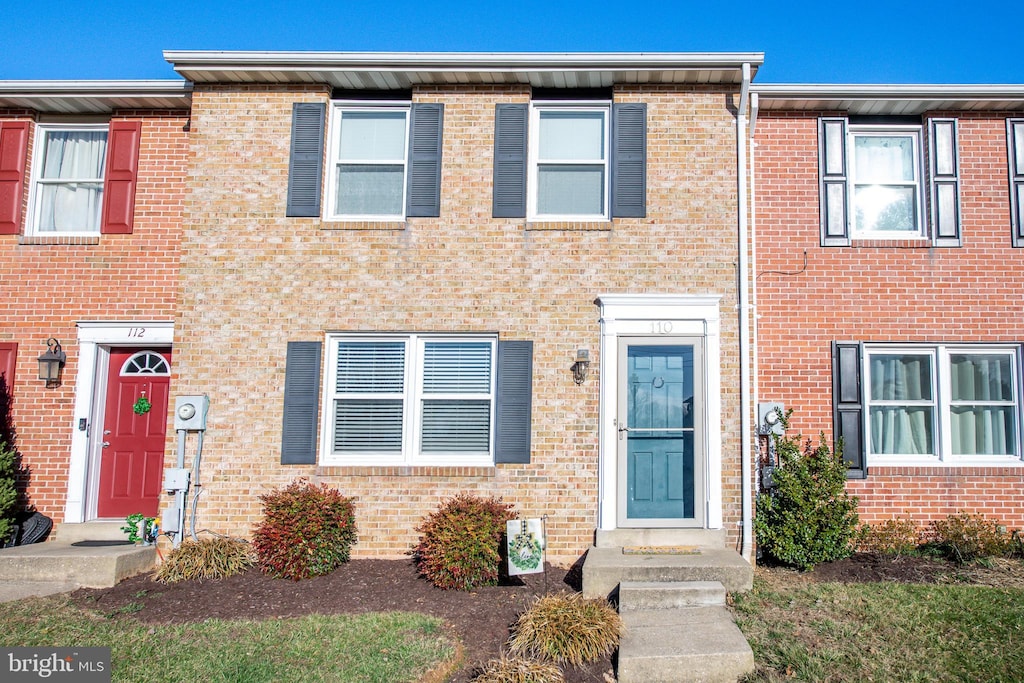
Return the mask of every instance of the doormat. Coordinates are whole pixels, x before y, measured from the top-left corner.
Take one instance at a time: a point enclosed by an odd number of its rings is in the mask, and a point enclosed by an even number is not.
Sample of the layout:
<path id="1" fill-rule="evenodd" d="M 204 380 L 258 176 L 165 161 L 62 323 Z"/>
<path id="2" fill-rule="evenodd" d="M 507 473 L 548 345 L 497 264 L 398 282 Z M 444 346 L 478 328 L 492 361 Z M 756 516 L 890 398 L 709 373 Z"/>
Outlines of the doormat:
<path id="1" fill-rule="evenodd" d="M 697 555 L 701 554 L 699 547 L 695 546 L 627 546 L 623 548 L 623 554 L 628 555 Z"/>
<path id="2" fill-rule="evenodd" d="M 133 545 L 132 541 L 124 540 L 84 540 L 70 544 L 75 547 L 103 547 L 127 545 Z"/>

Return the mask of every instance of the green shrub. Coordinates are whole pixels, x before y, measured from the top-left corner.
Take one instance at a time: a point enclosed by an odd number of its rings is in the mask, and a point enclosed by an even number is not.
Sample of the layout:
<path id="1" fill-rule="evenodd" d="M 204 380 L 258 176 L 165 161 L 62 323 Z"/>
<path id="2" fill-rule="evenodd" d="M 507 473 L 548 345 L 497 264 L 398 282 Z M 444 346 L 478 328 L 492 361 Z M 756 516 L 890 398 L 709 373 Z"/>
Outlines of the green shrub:
<path id="1" fill-rule="evenodd" d="M 961 512 L 941 520 L 934 520 L 930 526 L 930 545 L 946 558 L 961 563 L 969 562 L 980 558 L 1003 556 L 1011 553 L 1014 545 L 1012 535 L 995 521 L 987 519 L 982 515 Z"/>
<path id="2" fill-rule="evenodd" d="M 565 679 L 561 671 L 557 665 L 551 662 L 504 656 L 502 658 L 488 662 L 481 673 L 472 679 L 476 683 L 563 683 Z"/>
<path id="3" fill-rule="evenodd" d="M 243 540 L 221 537 L 206 537 L 197 541 L 185 540 L 176 548 L 172 550 L 157 570 L 154 579 L 162 583 L 173 583 L 184 580 L 196 580 L 220 578 L 240 574 L 255 565 L 255 559 L 251 545 Z"/>
<path id="4" fill-rule="evenodd" d="M 864 524 L 858 533 L 859 538 L 858 547 L 862 552 L 870 552 L 890 556 L 899 556 L 915 552 L 923 541 L 922 529 L 913 521 L 908 519 L 891 519 L 878 524 Z"/>
<path id="5" fill-rule="evenodd" d="M 495 498 L 483 498 L 467 494 L 461 494 L 439 506 L 438 510 L 424 518 L 416 530 L 421 536 L 412 553 L 419 572 L 437 587 L 448 590 L 470 590 L 477 587 L 495 585 L 498 581 L 501 562 L 500 547 L 507 521 L 513 518 L 512 505 Z"/>
<path id="6" fill-rule="evenodd" d="M 16 450 L 5 442 L 0 442 L 0 548 L 9 539 L 16 530 L 15 525 L 18 498 L 16 486 L 16 473 L 18 458 Z"/>
<path id="7" fill-rule="evenodd" d="M 776 561 L 808 570 L 817 564 L 844 558 L 852 553 L 858 525 L 857 498 L 849 496 L 845 491 L 846 467 L 841 456 L 841 443 L 831 452 L 822 433 L 816 448 L 808 439 L 801 449 L 801 436 L 788 437 L 784 435 L 772 435 L 780 465 L 773 471 L 774 487 L 758 495 L 755 523 L 757 542 L 761 550 Z M 791 410 L 780 417 L 784 428 L 788 428 Z"/>
<path id="8" fill-rule="evenodd" d="M 264 509 L 264 519 L 253 531 L 253 544 L 258 564 L 263 571 L 273 576 L 297 580 L 327 574 L 349 560 L 351 545 L 357 542 L 354 501 L 324 484 L 314 485 L 300 478 L 285 487 L 260 496 Z"/>
<path id="9" fill-rule="evenodd" d="M 521 615 L 514 626 L 509 645 L 512 654 L 545 659 L 576 666 L 609 655 L 618 645 L 623 628 L 620 616 L 604 599 L 586 598 L 579 593 L 541 597 L 525 612 Z"/>

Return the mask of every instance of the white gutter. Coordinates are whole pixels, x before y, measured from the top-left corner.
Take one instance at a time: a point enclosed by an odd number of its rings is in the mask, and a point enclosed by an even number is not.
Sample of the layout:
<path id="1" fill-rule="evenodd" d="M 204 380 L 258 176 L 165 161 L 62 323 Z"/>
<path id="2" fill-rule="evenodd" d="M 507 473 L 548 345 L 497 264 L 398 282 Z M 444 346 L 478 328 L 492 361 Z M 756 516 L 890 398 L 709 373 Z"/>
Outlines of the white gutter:
<path id="1" fill-rule="evenodd" d="M 751 477 L 752 470 L 751 427 L 749 305 L 748 292 L 749 282 L 747 198 L 747 110 L 751 80 L 751 68 L 749 63 L 743 63 L 739 107 L 737 113 L 738 237 L 739 247 L 738 282 L 740 378 L 740 400 L 741 482 L 741 554 L 746 561 L 751 561 L 753 543 L 752 538 L 753 526 L 751 498 L 752 494 Z"/>

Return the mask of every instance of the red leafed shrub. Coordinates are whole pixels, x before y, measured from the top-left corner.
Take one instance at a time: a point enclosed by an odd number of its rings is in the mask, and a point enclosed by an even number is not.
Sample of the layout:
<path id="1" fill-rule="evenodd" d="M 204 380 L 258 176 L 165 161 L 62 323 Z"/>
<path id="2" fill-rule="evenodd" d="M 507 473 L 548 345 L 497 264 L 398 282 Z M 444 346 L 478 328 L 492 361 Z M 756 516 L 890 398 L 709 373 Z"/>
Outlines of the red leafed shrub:
<path id="1" fill-rule="evenodd" d="M 330 573 L 350 558 L 350 548 L 357 540 L 353 499 L 342 496 L 340 492 L 323 484 L 315 485 L 304 479 L 298 479 L 285 487 L 260 496 L 264 509 L 264 520 L 254 530 L 252 543 L 260 568 L 269 575 L 297 580 Z"/>
<path id="2" fill-rule="evenodd" d="M 412 552 L 420 573 L 437 587 L 448 590 L 469 590 L 482 586 L 495 585 L 498 581 L 501 558 L 499 549 L 507 521 L 515 517 L 511 505 L 494 498 L 482 498 L 467 494 L 461 494 L 439 506 L 438 510 L 426 517 L 415 530 L 421 534 L 419 542 Z"/>

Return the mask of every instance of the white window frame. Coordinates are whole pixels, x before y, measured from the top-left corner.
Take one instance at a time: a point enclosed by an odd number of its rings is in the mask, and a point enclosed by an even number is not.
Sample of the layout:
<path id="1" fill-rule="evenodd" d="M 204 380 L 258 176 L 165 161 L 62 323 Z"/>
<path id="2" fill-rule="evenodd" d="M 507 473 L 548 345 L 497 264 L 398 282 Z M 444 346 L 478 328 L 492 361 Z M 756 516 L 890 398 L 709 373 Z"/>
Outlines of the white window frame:
<path id="1" fill-rule="evenodd" d="M 332 102 L 330 110 L 330 122 L 327 153 L 328 173 L 324 220 L 337 221 L 381 221 L 404 220 L 407 204 L 411 102 L 382 101 L 350 102 Z M 389 166 L 398 165 L 398 160 L 345 160 L 340 157 L 340 138 L 345 112 L 402 112 L 405 118 L 402 165 L 402 189 L 401 212 L 394 214 L 345 214 L 336 212 L 338 174 L 340 165 L 345 163 L 374 164 Z"/>
<path id="2" fill-rule="evenodd" d="M 392 334 L 377 335 L 333 333 L 326 336 L 326 369 L 322 405 L 324 406 L 320 440 L 321 444 L 320 461 L 325 466 L 363 465 L 380 466 L 406 465 L 443 466 L 489 466 L 494 465 L 497 368 L 497 335 Z M 354 395 L 337 393 L 338 342 L 403 342 L 405 346 L 405 372 L 404 377 L 402 446 L 400 454 L 387 454 L 370 452 L 358 453 L 333 452 L 334 430 L 334 400 Z M 423 402 L 425 395 L 422 389 L 425 345 L 430 342 L 489 342 L 491 348 L 490 389 L 487 394 L 459 394 L 458 398 L 474 400 L 488 400 L 490 404 L 488 448 L 486 453 L 421 453 Z M 456 397 L 448 394 L 433 395 L 429 397 L 441 399 Z"/>
<path id="3" fill-rule="evenodd" d="M 105 190 L 105 175 L 109 142 L 109 123 L 39 123 L 36 127 L 33 149 L 33 159 L 31 175 L 31 188 L 29 196 L 28 214 L 30 218 L 27 224 L 28 229 L 27 233 L 31 236 L 91 236 L 100 235 L 102 228 L 102 212 L 103 194 Z M 41 178 L 45 163 L 46 135 L 51 132 L 67 132 L 70 131 L 79 131 L 102 132 L 107 134 L 106 145 L 104 149 L 103 174 L 98 178 L 85 178 L 63 179 L 59 181 L 51 181 Z M 101 187 L 101 218 L 93 230 L 67 230 L 41 231 L 39 227 L 41 217 L 39 213 L 42 206 L 40 195 L 44 186 L 54 184 L 67 184 L 74 182 L 83 182 L 98 183 Z"/>
<path id="4" fill-rule="evenodd" d="M 948 466 L 1024 466 L 1022 450 L 1022 417 L 1021 370 L 1017 347 L 997 344 L 989 345 L 936 344 L 932 345 L 865 345 L 862 373 L 864 380 L 865 449 L 869 466 L 943 465 Z M 952 400 L 951 357 L 955 355 L 1006 355 L 1010 360 L 1013 392 L 1012 399 L 1015 431 L 1013 445 L 1017 453 L 1001 455 L 956 455 L 952 453 L 952 422 L 949 415 L 954 404 Z M 871 410 L 873 406 L 889 404 L 910 405 L 910 401 L 873 401 L 871 397 L 871 358 L 875 355 L 921 355 L 931 358 L 933 416 L 932 420 L 933 454 L 878 454 L 872 452 L 871 425 Z M 1006 402 L 998 401 L 993 404 L 1011 405 Z"/>
<path id="5" fill-rule="evenodd" d="M 544 101 L 531 102 L 528 141 L 528 185 L 527 220 L 536 222 L 577 221 L 610 221 L 611 189 L 611 102 L 601 102 Z M 578 159 L 562 160 L 544 160 L 543 165 L 603 165 L 603 204 L 600 214 L 540 214 L 538 210 L 539 194 L 538 190 L 540 158 L 540 119 L 542 111 L 560 111 L 599 112 L 603 114 L 603 134 L 602 147 L 604 151 L 604 159 L 582 160 Z"/>
<path id="6" fill-rule="evenodd" d="M 847 154 L 849 160 L 850 178 L 847 201 L 851 239 L 877 239 L 888 240 L 911 239 L 927 239 L 926 227 L 927 221 L 923 213 L 924 208 L 923 195 L 923 161 L 922 127 L 914 125 L 893 125 L 851 124 L 848 131 Z M 856 139 L 861 136 L 902 138 L 907 137 L 912 138 L 913 159 L 912 166 L 914 173 L 913 181 L 890 182 L 886 184 L 913 188 L 914 210 L 916 225 L 914 231 L 887 231 L 858 229 L 856 218 L 856 192 L 858 185 L 870 185 L 870 183 L 859 183 L 856 158 Z"/>

